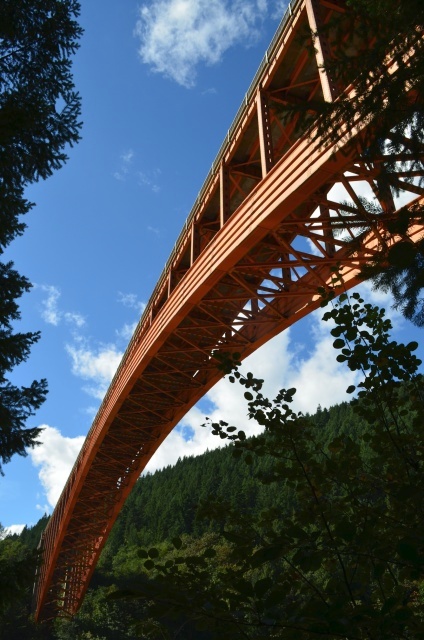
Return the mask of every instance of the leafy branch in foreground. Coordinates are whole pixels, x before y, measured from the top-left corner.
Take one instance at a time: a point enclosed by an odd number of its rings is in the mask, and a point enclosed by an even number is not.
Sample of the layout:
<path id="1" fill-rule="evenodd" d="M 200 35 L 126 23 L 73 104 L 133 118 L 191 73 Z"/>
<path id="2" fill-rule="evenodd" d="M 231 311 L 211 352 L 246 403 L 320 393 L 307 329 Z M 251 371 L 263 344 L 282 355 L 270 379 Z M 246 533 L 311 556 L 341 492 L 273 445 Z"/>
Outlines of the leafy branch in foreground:
<path id="1" fill-rule="evenodd" d="M 320 73 L 326 73 L 335 93 L 333 101 L 318 100 L 313 103 L 284 105 L 279 107 L 295 118 L 300 131 L 305 131 L 313 121 L 310 141 L 322 146 L 328 144 L 338 147 L 340 140 L 351 137 L 357 153 L 355 168 L 374 195 L 366 198 L 359 182 L 358 193 L 347 204 L 348 209 L 341 210 L 345 220 L 353 214 L 369 230 L 378 227 L 378 235 L 388 240 L 394 235 L 403 241 L 388 251 L 383 242 L 372 266 L 361 271 L 364 278 L 371 278 L 375 288 L 392 291 L 396 305 L 407 318 L 419 326 L 424 324 L 423 240 L 412 244 L 408 236 L 409 230 L 416 224 L 422 226 L 424 218 L 423 194 L 424 176 L 424 45 L 423 37 L 424 3 L 420 0 L 347 0 L 346 3 L 335 3 L 332 11 L 316 3 L 316 12 L 329 11 L 320 22 L 318 32 L 311 34 L 310 57 L 315 60 L 314 48 L 320 39 L 326 43 L 327 55 Z M 409 206 L 403 206 L 407 200 L 411 201 Z"/>
<path id="2" fill-rule="evenodd" d="M 296 389 L 281 390 L 272 402 L 262 394 L 263 380 L 239 372 L 237 359 L 222 362 L 224 370 L 244 387 L 249 417 L 264 427 L 263 435 L 248 440 L 243 432 L 223 421 L 209 424 L 216 435 L 232 443 L 235 463 L 251 465 L 257 456 L 267 456 L 273 463 L 257 480 L 274 485 L 276 491 L 288 491 L 291 497 L 284 512 L 271 508 L 258 515 L 238 512 L 219 501 L 202 505 L 203 516 L 219 524 L 222 538 L 229 547 L 226 557 L 218 562 L 219 543 L 192 554 L 186 550 L 180 539 L 174 541 L 177 556 L 163 555 L 157 548 L 139 551 L 150 579 L 136 580 L 128 592 L 114 593 L 114 597 L 140 598 L 147 610 L 147 619 L 157 621 L 153 637 L 183 638 L 185 625 L 192 625 L 207 638 L 278 638 L 290 640 L 317 638 L 353 640 L 424 638 L 422 586 L 424 567 L 423 459 L 424 397 L 423 381 L 418 372 L 419 361 L 413 353 L 418 344 L 399 345 L 388 336 L 391 326 L 383 311 L 365 302 L 355 292 L 349 297 L 344 293 L 324 315 L 324 321 L 331 321 L 337 360 L 362 373 L 353 407 L 362 419 L 363 429 L 356 441 L 343 433 L 325 447 L 313 420 L 290 408 Z M 143 633 L 143 619 L 138 628 Z"/>

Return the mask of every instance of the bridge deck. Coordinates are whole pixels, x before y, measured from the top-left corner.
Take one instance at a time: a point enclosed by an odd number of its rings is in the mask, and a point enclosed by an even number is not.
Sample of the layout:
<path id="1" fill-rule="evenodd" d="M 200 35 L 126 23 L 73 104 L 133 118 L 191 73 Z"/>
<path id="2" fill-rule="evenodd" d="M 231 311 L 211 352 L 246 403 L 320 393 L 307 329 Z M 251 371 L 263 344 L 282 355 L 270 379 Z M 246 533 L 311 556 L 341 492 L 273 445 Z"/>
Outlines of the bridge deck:
<path id="1" fill-rule="evenodd" d="M 262 344 L 319 306 L 318 288 L 328 284 L 335 264 L 341 268 L 347 287 L 356 285 L 358 270 L 386 244 L 384 220 L 395 215 L 395 203 L 377 192 L 378 162 L 372 166 L 361 158 L 358 148 L 364 123 L 358 122 L 357 129 L 347 138 L 341 128 L 338 144 L 314 144 L 299 126 L 298 117 L 284 109 L 285 105 L 336 99 L 335 85 L 319 68 L 326 51 L 326 42 L 315 42 L 316 55 L 312 54 L 310 30 L 344 9 L 342 0 L 294 0 L 290 6 L 251 85 L 181 233 L 100 408 L 43 537 L 42 544 L 44 559 L 35 588 L 36 618 L 49 619 L 60 613 L 75 614 L 82 600 L 103 545 L 124 502 L 149 459 L 180 419 L 222 376 L 212 355 L 214 351 L 237 351 L 243 359 Z M 358 217 L 340 202 L 346 198 L 360 205 L 359 194 L 366 184 L 380 202 L 384 213 L 379 224 L 352 250 L 351 240 L 357 235 Z M 412 198 L 424 196 L 422 188 L 408 183 L 400 176 L 396 185 Z"/>

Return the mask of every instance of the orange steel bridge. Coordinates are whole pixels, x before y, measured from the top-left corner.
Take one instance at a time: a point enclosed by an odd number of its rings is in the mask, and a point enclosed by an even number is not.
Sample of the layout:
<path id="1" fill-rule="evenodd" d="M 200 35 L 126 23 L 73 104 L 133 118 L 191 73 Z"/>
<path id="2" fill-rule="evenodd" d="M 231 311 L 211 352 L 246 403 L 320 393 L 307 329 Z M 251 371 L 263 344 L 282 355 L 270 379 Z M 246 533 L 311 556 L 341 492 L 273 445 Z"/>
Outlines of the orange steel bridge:
<path id="1" fill-rule="evenodd" d="M 311 46 L 311 32 L 345 9 L 342 0 L 292 0 L 255 76 L 162 273 L 96 417 L 40 543 L 44 557 L 34 590 L 35 615 L 38 620 L 50 619 L 59 614 L 74 614 L 79 608 L 100 553 L 120 509 L 149 459 L 186 412 L 223 376 L 211 354 L 215 351 L 238 352 L 242 358 L 319 306 L 318 287 L 328 287 L 335 265 L 340 269 L 347 288 L 357 284 L 359 269 L 393 240 L 385 231 L 384 220 L 395 215 L 399 202 L 391 193 L 400 191 L 403 203 L 424 200 L 424 189 L 417 185 L 417 172 L 400 171 L 391 175 L 393 189 L 382 189 L 378 176 L 387 158 L 384 154 L 370 162 L 361 153 L 361 135 L 370 124 L 359 121 L 348 137 L 342 126 L 337 144 L 310 142 L 314 136 L 298 133 L 298 116 L 281 109 L 281 105 L 337 100 L 337 88 L 320 66 L 332 49 L 322 36 Z M 381 218 L 352 250 L 352 239 L 358 235 L 357 207 L 361 210 L 360 196 L 368 190 L 382 206 Z M 423 230 L 416 225 L 409 236 L 414 241 Z M 398 160 L 417 159 L 410 151 Z"/>

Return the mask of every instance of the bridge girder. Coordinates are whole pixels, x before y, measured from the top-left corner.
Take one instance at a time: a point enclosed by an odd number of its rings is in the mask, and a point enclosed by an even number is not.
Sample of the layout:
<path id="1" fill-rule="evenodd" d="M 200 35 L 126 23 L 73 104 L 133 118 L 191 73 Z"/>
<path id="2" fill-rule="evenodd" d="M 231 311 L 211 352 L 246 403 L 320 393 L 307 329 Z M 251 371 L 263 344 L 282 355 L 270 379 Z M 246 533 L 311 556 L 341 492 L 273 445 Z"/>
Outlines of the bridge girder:
<path id="1" fill-rule="evenodd" d="M 359 269 L 398 239 L 388 235 L 385 224 L 396 216 L 396 206 L 391 190 L 383 190 L 378 180 L 384 155 L 371 163 L 361 156 L 361 134 L 371 124 L 359 121 L 348 137 L 341 126 L 339 141 L 325 145 L 300 129 L 298 116 L 280 110 L 279 105 L 300 103 L 313 108 L 315 103 L 335 99 L 341 88 L 318 67 L 331 51 L 324 39 L 315 42 L 316 56 L 308 54 L 311 46 L 310 30 L 329 21 L 333 13 L 345 12 L 343 1 L 293 0 L 225 141 L 153 293 L 97 415 L 42 539 L 43 563 L 39 571 L 34 595 L 36 618 L 40 620 L 77 612 L 103 545 L 124 502 L 149 459 L 186 412 L 223 376 L 213 352 L 238 352 L 241 359 L 319 306 L 318 287 L 328 287 L 335 267 L 339 268 L 347 288 L 357 284 Z M 358 236 L 360 193 L 367 185 L 383 211 L 364 234 Z M 424 188 L 406 180 L 421 177 L 421 172 L 402 170 L 392 177 L 392 186 L 420 202 L 424 195 Z M 410 241 L 420 238 L 423 229 L 418 224 L 410 231 Z M 417 159 L 416 152 L 399 154 L 399 162 Z M 342 201 L 347 197 L 353 205 Z"/>

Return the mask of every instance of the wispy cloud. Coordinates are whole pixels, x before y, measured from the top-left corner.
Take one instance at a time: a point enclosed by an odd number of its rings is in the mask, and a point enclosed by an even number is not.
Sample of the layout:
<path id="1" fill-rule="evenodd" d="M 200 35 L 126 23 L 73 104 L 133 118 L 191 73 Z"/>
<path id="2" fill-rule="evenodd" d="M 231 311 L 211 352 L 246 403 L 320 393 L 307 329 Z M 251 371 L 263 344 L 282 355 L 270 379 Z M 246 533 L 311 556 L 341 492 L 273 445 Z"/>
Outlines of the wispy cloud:
<path id="1" fill-rule="evenodd" d="M 352 372 L 336 361 L 332 343 L 334 339 L 320 326 L 321 320 L 316 316 L 311 319 L 311 335 L 313 339 L 312 349 L 306 357 L 299 357 L 303 352 L 302 346 L 291 341 L 291 331 L 288 330 L 280 334 L 243 362 L 243 371 L 252 371 L 257 377 L 265 379 L 264 394 L 273 399 L 280 389 L 294 387 L 298 389 L 293 406 L 296 411 L 314 412 L 319 404 L 328 407 L 347 399 L 346 388 L 355 381 L 356 373 Z M 190 428 L 192 435 L 188 440 L 183 430 L 175 429 L 165 441 L 150 462 L 147 468 L 150 472 L 173 463 L 180 457 L 199 454 L 206 450 L 225 445 L 225 441 L 212 435 L 210 430 L 201 427 L 208 415 L 213 420 L 223 419 L 252 435 L 259 433 L 260 429 L 256 423 L 249 420 L 247 416 L 247 403 L 243 396 L 245 389 L 236 384 L 231 384 L 226 378 L 215 385 L 205 398 L 209 406 L 207 412 L 203 410 L 201 403 L 192 409 L 182 421 L 181 425 Z"/>
<path id="2" fill-rule="evenodd" d="M 118 350 L 115 345 L 103 345 L 94 350 L 82 341 L 79 345 L 66 344 L 66 350 L 71 357 L 72 363 L 72 373 L 76 376 L 88 381 L 89 385 L 84 386 L 84 390 L 90 395 L 98 399 L 102 399 L 110 383 L 122 357 L 122 352 Z"/>
<path id="3" fill-rule="evenodd" d="M 155 72 L 160 73 L 186 87 L 195 85 L 196 69 L 201 64 L 212 65 L 218 63 L 227 49 L 239 42 L 248 45 L 257 39 L 259 34 L 259 27 L 267 8 L 266 0 L 235 0 L 231 2 L 227 0 L 159 0 L 158 2 L 142 5 L 139 10 L 139 18 L 136 25 L 135 34 L 140 41 L 139 53 L 141 61 L 149 66 Z"/>
<path id="4" fill-rule="evenodd" d="M 273 399 L 280 389 L 294 387 L 298 390 L 294 397 L 293 409 L 305 413 L 314 413 L 318 406 L 329 407 L 352 398 L 346 392 L 347 387 L 358 382 L 359 373 L 350 371 L 345 365 L 336 361 L 337 351 L 332 347 L 334 339 L 330 334 L 331 327 L 328 322 L 322 322 L 323 309 L 317 309 L 305 323 L 305 329 L 308 333 L 307 344 L 299 344 L 292 339 L 293 331 L 287 330 L 277 336 L 245 360 L 242 367 L 243 372 L 252 371 L 256 376 L 265 380 L 263 394 Z M 175 464 L 179 457 L 202 454 L 205 450 L 225 446 L 226 442 L 211 434 L 210 430 L 201 427 L 208 415 L 213 421 L 222 419 L 244 430 L 249 436 L 259 433 L 259 425 L 247 419 L 247 403 L 243 396 L 244 388 L 223 379 L 212 388 L 203 401 L 189 411 L 180 424 L 179 428 L 174 429 L 161 446 L 147 466 L 147 470 L 151 472 L 171 464 Z M 368 303 L 385 306 L 391 319 L 400 322 L 399 315 L 390 313 L 391 296 L 378 291 L 374 293 L 368 283 L 363 283 L 357 289 Z M 209 406 L 206 412 L 204 408 L 205 403 Z"/>
<path id="5" fill-rule="evenodd" d="M 41 425 L 43 431 L 39 438 L 41 444 L 28 452 L 34 466 L 39 468 L 38 476 L 45 492 L 49 506 L 54 507 L 58 499 L 68 477 L 77 456 L 85 439 L 84 435 L 73 438 L 63 436 L 58 429 L 47 425 Z M 45 513 L 46 504 L 40 509 Z"/>
<path id="6" fill-rule="evenodd" d="M 133 309 L 138 313 L 141 314 L 144 310 L 146 306 L 145 302 L 138 299 L 137 295 L 133 293 L 128 293 L 118 292 L 118 301 L 128 308 Z"/>
<path id="7" fill-rule="evenodd" d="M 16 534 L 20 535 L 25 527 L 25 525 L 23 524 L 15 524 L 4 528 L 4 529 L 0 534 L 0 541 L 9 535 L 13 535 Z"/>
<path id="8" fill-rule="evenodd" d="M 60 289 L 52 285 L 37 285 L 37 287 L 47 294 L 45 298 L 42 302 L 42 308 L 41 315 L 45 322 L 54 326 L 58 326 L 62 320 L 79 328 L 85 325 L 85 318 L 80 314 L 75 312 L 63 311 L 60 309 L 58 304 L 61 294 Z"/>
<path id="9" fill-rule="evenodd" d="M 160 169 L 154 169 L 147 172 L 140 171 L 137 173 L 138 185 L 148 188 L 155 193 L 160 193 L 160 187 L 158 183 L 158 179 L 161 173 Z"/>
<path id="10" fill-rule="evenodd" d="M 217 90 L 213 87 L 207 89 L 202 91 L 201 94 L 202 95 L 213 95 L 217 94 Z"/>
<path id="11" fill-rule="evenodd" d="M 129 341 L 131 338 L 135 330 L 138 323 L 136 320 L 135 322 L 131 323 L 125 323 L 121 329 L 116 331 L 117 336 L 127 341 Z"/>
<path id="12" fill-rule="evenodd" d="M 116 180 L 121 181 L 125 181 L 130 171 L 130 168 L 135 154 L 132 149 L 128 149 L 121 154 L 119 160 L 119 168 L 115 171 L 113 175 Z"/>
<path id="13" fill-rule="evenodd" d="M 287 8 L 288 4 L 288 0 L 275 0 L 272 7 L 271 12 L 271 16 L 272 18 L 277 20 L 281 20 Z"/>
<path id="14" fill-rule="evenodd" d="M 159 193 L 160 190 L 159 179 L 161 173 L 160 169 L 155 168 L 146 170 L 140 170 L 134 163 L 136 156 L 135 152 L 131 149 L 128 149 L 121 154 L 119 158 L 118 169 L 113 173 L 113 177 L 120 182 L 124 182 L 131 178 L 131 179 L 136 180 L 138 185 L 149 189 L 155 193 Z"/>

